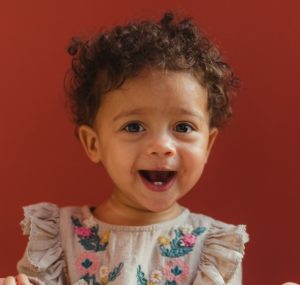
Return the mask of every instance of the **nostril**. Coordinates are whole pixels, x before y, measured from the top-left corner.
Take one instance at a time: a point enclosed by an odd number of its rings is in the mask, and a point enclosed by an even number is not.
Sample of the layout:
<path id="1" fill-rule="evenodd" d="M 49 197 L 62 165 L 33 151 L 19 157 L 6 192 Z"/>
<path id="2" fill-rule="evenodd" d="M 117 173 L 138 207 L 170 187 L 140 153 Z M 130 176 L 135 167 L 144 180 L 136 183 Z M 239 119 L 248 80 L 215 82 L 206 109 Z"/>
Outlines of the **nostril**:
<path id="1" fill-rule="evenodd" d="M 150 153 L 153 155 L 160 155 L 160 154 L 168 156 L 172 156 L 174 153 L 174 151 L 167 151 L 163 152 L 153 151 Z"/>

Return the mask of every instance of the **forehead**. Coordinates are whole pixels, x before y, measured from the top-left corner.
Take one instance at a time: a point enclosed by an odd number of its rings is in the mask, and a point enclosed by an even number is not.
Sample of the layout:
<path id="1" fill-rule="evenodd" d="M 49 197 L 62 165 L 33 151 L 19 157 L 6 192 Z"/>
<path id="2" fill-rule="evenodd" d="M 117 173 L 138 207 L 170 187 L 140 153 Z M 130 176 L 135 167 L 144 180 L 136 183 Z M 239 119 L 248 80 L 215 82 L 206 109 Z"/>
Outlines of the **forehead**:
<path id="1" fill-rule="evenodd" d="M 207 91 L 192 74 L 187 72 L 155 70 L 145 70 L 135 77 L 126 80 L 120 88 L 109 92 L 104 95 L 99 111 L 104 112 L 110 111 L 110 114 L 122 113 L 123 114 L 130 112 L 138 114 L 153 114 L 158 112 L 165 113 L 177 113 L 200 112 L 205 114 L 208 112 L 207 107 Z"/>

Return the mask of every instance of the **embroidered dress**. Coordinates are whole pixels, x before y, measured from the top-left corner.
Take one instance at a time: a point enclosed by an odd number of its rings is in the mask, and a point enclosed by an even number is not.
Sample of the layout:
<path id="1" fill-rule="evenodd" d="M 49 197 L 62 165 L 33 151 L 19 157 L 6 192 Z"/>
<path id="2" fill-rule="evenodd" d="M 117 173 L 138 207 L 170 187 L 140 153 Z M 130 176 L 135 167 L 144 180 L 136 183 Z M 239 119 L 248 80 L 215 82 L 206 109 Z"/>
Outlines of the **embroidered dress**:
<path id="1" fill-rule="evenodd" d="M 79 207 L 66 207 L 60 208 L 53 204 L 47 203 L 42 203 L 24 207 L 25 217 L 21 223 L 24 235 L 29 235 L 29 241 L 24 255 L 17 265 L 18 271 L 29 275 L 32 283 L 36 284 L 57 285 L 69 284 L 82 285 L 174 285 L 241 285 L 241 263 L 244 253 L 244 244 L 249 240 L 244 225 L 229 225 L 204 215 L 192 213 L 186 208 L 174 219 L 161 223 L 144 226 L 132 226 L 110 225 L 96 219 L 93 215 L 92 209 L 87 206 Z"/>

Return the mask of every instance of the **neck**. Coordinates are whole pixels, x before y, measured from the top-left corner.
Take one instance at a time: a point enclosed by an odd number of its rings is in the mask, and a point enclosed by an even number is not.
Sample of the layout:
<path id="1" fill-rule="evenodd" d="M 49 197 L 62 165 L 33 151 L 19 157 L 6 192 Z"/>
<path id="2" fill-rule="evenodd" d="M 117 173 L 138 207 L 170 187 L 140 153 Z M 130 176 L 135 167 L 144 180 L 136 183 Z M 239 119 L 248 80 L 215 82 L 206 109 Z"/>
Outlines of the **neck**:
<path id="1" fill-rule="evenodd" d="M 109 199 L 101 204 L 95 209 L 94 213 L 95 217 L 102 221 L 106 223 L 115 225 L 134 226 L 141 226 L 158 223 L 170 220 L 175 218 L 182 212 L 183 208 L 177 203 L 176 203 L 171 207 L 163 211 L 157 212 L 152 212 L 148 210 L 131 207 L 130 205 L 125 204 L 121 203 L 112 195 Z"/>

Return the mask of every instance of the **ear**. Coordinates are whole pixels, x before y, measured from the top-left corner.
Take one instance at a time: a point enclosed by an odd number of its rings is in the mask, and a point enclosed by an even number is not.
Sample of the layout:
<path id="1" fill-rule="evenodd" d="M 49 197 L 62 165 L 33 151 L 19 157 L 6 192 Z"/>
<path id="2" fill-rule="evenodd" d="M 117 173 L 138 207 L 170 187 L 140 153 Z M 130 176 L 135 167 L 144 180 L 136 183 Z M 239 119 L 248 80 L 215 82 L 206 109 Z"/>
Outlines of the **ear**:
<path id="1" fill-rule="evenodd" d="M 214 145 L 214 143 L 219 131 L 218 130 L 217 128 L 211 128 L 209 134 L 209 138 L 207 148 L 206 157 L 206 161 L 207 161 L 213 145 Z"/>
<path id="2" fill-rule="evenodd" d="M 100 151 L 98 134 L 90 127 L 86 125 L 81 125 L 78 130 L 78 133 L 80 141 L 87 155 L 91 161 L 95 163 L 99 163 L 101 160 L 101 155 Z"/>

